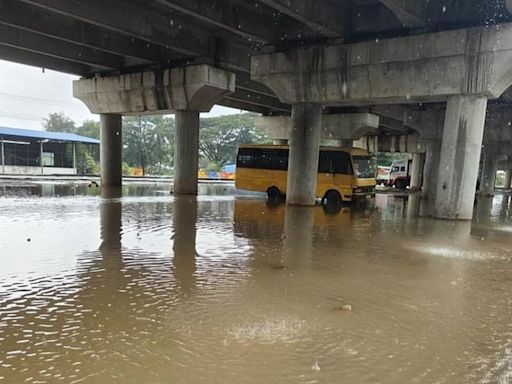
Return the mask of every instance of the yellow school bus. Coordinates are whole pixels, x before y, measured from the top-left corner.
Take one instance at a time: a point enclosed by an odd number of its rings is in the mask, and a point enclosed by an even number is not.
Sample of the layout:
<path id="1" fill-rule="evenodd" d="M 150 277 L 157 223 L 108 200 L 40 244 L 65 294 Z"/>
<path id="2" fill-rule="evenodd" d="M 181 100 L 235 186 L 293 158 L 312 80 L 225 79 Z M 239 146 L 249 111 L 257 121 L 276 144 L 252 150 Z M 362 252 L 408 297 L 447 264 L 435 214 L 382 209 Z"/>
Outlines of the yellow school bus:
<path id="1" fill-rule="evenodd" d="M 358 198 L 374 197 L 376 182 L 372 160 L 367 151 L 357 148 L 320 147 L 316 196 L 324 202 L 350 202 Z M 269 198 L 278 198 L 286 194 L 289 146 L 276 145 L 243 145 L 238 149 L 236 176 L 236 185 L 237 189 L 261 192 L 266 192 Z"/>

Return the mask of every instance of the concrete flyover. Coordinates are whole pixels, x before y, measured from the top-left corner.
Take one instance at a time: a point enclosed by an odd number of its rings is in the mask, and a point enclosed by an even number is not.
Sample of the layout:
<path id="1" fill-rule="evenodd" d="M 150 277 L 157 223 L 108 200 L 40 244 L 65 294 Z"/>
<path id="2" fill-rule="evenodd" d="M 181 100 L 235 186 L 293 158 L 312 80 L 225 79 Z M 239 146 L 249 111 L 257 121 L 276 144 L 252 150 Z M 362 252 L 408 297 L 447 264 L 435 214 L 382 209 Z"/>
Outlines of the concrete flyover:
<path id="1" fill-rule="evenodd" d="M 512 82 L 512 7 L 507 0 L 485 2 L 473 0 L 428 0 L 234 0 L 0 0 L 0 58 L 82 76 L 74 85 L 74 94 L 94 112 L 102 115 L 102 174 L 104 185 L 121 184 L 121 115 L 146 113 L 175 113 L 178 127 L 176 131 L 175 188 L 177 193 L 196 193 L 198 114 L 217 104 L 259 113 L 265 116 L 285 116 L 287 136 L 291 145 L 288 204 L 313 205 L 318 145 L 326 134 L 343 144 L 358 140 L 370 149 L 410 150 L 425 167 L 415 165 L 414 169 L 422 170 L 422 180 L 415 178 L 432 205 L 432 213 L 440 219 L 471 219 L 483 138 L 504 134 L 507 128 L 498 123 L 498 133 L 484 134 L 486 111 L 505 110 L 512 105 L 509 89 Z M 488 156 L 484 162 L 488 169 L 497 162 Z"/>

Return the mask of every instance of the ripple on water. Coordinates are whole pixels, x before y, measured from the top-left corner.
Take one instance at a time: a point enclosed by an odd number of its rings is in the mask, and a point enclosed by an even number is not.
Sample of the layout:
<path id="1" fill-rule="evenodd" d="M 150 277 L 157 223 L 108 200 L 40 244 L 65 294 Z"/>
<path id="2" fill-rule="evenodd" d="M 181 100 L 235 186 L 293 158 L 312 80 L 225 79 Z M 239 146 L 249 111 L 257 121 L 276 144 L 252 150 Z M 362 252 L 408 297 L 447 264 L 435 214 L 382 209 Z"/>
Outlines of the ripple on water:
<path id="1" fill-rule="evenodd" d="M 285 225 L 287 209 L 268 210 L 264 202 L 247 200 L 241 205 L 228 196 L 182 200 L 170 196 L 132 197 L 119 199 L 81 198 L 66 199 L 34 198 L 0 200 L 0 231 L 8 241 L 0 258 L 0 379 L 7 383 L 38 382 L 180 383 L 225 382 L 279 383 L 340 382 L 340 377 L 349 383 L 378 382 L 390 384 L 396 381 L 426 383 L 510 383 L 511 362 L 510 305 L 508 250 L 512 244 L 506 237 L 498 243 L 472 236 L 467 226 L 449 226 L 421 220 L 417 226 L 405 225 L 400 216 L 343 211 L 341 216 L 325 217 L 322 210 L 309 211 L 301 225 Z M 29 245 L 23 231 L 35 232 Z M 341 310 L 348 303 L 353 311 Z"/>

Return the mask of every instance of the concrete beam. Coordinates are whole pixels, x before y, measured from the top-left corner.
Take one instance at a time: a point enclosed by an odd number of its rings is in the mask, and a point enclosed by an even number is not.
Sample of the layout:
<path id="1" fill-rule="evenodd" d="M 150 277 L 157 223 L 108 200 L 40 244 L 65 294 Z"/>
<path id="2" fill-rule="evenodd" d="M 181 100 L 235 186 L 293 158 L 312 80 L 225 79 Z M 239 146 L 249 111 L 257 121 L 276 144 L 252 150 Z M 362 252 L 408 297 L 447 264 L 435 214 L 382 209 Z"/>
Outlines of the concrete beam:
<path id="1" fill-rule="evenodd" d="M 22 2 L 36 6 L 110 30 L 144 40 L 149 43 L 162 46 L 186 56 L 196 56 L 207 55 L 209 46 L 209 37 L 202 35 L 197 31 L 191 32 L 186 23 L 171 23 L 169 19 L 155 13 L 143 7 L 138 7 L 130 2 L 115 0 L 18 0 Z"/>
<path id="2" fill-rule="evenodd" d="M 403 26 L 410 28 L 421 28 L 426 26 L 427 22 L 427 12 L 428 2 L 422 1 L 400 0 L 380 0 L 387 8 L 391 10 Z"/>
<path id="3" fill-rule="evenodd" d="M 228 97 L 225 97 L 217 102 L 217 105 L 219 105 L 235 109 L 257 113 L 261 114 L 265 116 L 270 115 L 274 115 L 275 111 L 271 109 L 264 106 L 260 106 L 250 105 L 243 102 L 237 99 L 232 99 Z M 275 113 L 278 114 L 280 113 Z"/>
<path id="4" fill-rule="evenodd" d="M 167 62 L 177 59 L 176 53 L 166 48 L 150 45 L 145 41 L 109 30 L 102 29 L 83 21 L 63 16 L 38 7 L 32 6 L 16 0 L 1 0 L 0 5 L 0 24 L 11 26 L 27 31 L 36 33 L 59 40 L 117 55 L 142 60 L 158 62 Z"/>
<path id="5" fill-rule="evenodd" d="M 372 139 L 377 142 L 377 147 L 379 152 L 404 153 L 424 153 L 427 149 L 426 144 L 418 135 L 410 134 L 403 135 L 390 135 L 368 136 L 367 141 Z"/>
<path id="6" fill-rule="evenodd" d="M 186 0 L 154 0 L 159 4 L 168 9 L 182 13 L 206 24 L 226 31 L 254 43 L 264 44 L 275 40 L 275 36 L 282 36 L 286 32 L 280 25 L 276 25 L 268 18 L 255 12 L 249 12 L 232 3 L 228 4 L 219 1 L 203 0 L 192 1 Z"/>
<path id="7" fill-rule="evenodd" d="M 319 47 L 306 47 L 291 51 L 255 55 L 252 59 L 251 79 L 262 82 L 275 92 L 282 102 L 293 104 L 299 102 L 317 102 L 327 106 L 362 105 L 385 103 L 405 103 L 429 101 L 444 101 L 451 95 L 460 94 L 483 95 L 487 97 L 498 97 L 512 85 L 512 23 L 465 29 L 436 33 L 349 44 L 342 44 Z"/>
<path id="8" fill-rule="evenodd" d="M 380 120 L 379 127 L 381 131 L 390 132 L 388 133 L 395 134 L 407 134 L 410 129 L 403 124 L 403 121 L 390 118 L 386 116 L 380 116 Z"/>
<path id="9" fill-rule="evenodd" d="M 225 95 L 235 91 L 235 75 L 226 71 L 206 65 L 197 65 L 181 68 L 177 68 L 161 71 L 142 72 L 116 76 L 77 80 L 73 82 L 73 95 L 85 103 L 92 113 L 106 113 L 125 114 L 173 112 L 177 110 L 187 110 L 203 112 L 208 112 L 216 102 Z"/>
<path id="10" fill-rule="evenodd" d="M 0 24 L 0 45 L 4 45 L 55 58 L 105 69 L 112 69 L 119 68 L 124 66 L 124 61 L 121 57 L 86 47 L 76 45 L 65 42 L 52 39 L 48 37 L 23 30 L 17 29 Z"/>
<path id="11" fill-rule="evenodd" d="M 282 113 L 290 113 L 291 109 L 289 105 L 281 103 L 279 99 L 274 96 L 270 96 L 266 95 L 256 92 L 238 87 L 236 87 L 235 92 L 224 97 L 231 100 L 237 100 L 243 103 L 249 107 L 252 106 L 263 107 Z"/>
<path id="12" fill-rule="evenodd" d="M 333 38 L 343 36 L 345 27 L 344 12 L 343 8 L 339 3 L 335 4 L 325 0 L 317 0 L 313 1 L 303 0 L 259 0 L 264 4 L 289 17 L 302 23 L 312 30 L 325 36 Z"/>
<path id="13" fill-rule="evenodd" d="M 73 62 L 68 62 L 44 55 L 14 48 L 0 45 L 0 59 L 36 67 L 43 68 L 76 75 L 77 74 L 85 76 L 90 75 L 94 70 L 94 68 L 81 64 Z"/>
<path id="14" fill-rule="evenodd" d="M 379 117 L 368 113 L 352 114 L 328 115 L 323 115 L 322 120 L 321 134 L 321 139 L 326 140 L 338 140 L 347 139 L 358 140 L 367 133 L 379 129 Z M 258 128 L 264 131 L 274 140 L 289 140 L 293 124 L 293 119 L 289 116 L 275 116 L 271 117 L 257 117 L 255 123 Z"/>
<path id="15" fill-rule="evenodd" d="M 442 131 L 444 124 L 445 114 L 445 109 L 441 109 L 437 110 L 413 111 L 407 111 L 404 124 L 413 129 L 424 139 L 436 140 L 442 138 Z"/>

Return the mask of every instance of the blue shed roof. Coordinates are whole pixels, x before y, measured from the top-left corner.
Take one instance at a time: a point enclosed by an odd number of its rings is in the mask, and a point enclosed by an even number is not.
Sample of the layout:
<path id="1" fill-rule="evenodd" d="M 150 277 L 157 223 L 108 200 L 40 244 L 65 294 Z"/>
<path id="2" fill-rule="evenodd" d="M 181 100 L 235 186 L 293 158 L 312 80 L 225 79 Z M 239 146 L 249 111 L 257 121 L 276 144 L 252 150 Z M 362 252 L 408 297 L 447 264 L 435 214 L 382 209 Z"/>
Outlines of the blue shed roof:
<path id="1" fill-rule="evenodd" d="M 96 139 L 82 136 L 70 133 L 54 132 L 43 131 L 23 129 L 16 128 L 2 127 L 0 125 L 0 137 L 12 136 L 28 138 L 39 139 L 44 139 L 58 141 L 76 142 L 90 144 L 100 144 L 100 141 Z"/>

